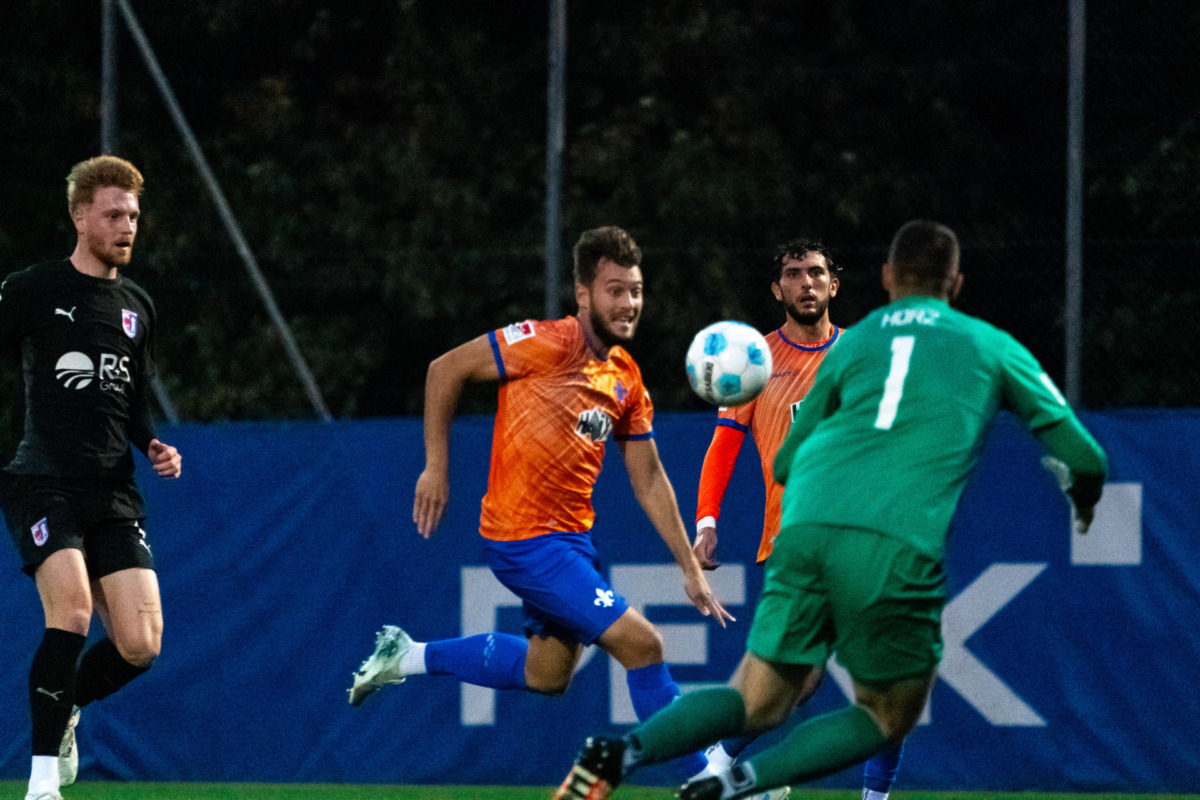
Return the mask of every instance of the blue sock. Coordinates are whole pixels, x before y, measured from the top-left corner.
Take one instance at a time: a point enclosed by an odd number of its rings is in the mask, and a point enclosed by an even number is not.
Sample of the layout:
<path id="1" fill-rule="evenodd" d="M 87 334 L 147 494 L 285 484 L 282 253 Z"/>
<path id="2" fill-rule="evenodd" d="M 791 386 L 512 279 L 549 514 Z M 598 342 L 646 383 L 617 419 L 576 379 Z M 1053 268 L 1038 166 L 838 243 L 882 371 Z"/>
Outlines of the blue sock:
<path id="1" fill-rule="evenodd" d="M 451 675 L 463 682 L 495 689 L 526 689 L 524 673 L 528 642 L 525 638 L 499 633 L 491 633 L 455 639 L 430 642 L 426 644 L 425 655 L 426 667 L 429 674 Z"/>
<path id="2" fill-rule="evenodd" d="M 678 685 L 673 679 L 665 663 L 652 665 L 627 671 L 627 682 L 635 712 L 639 720 L 645 721 L 656 712 L 674 701 L 681 693 Z M 686 780 L 705 768 L 707 762 L 702 753 L 697 752 L 674 760 L 672 764 Z"/>
<path id="3" fill-rule="evenodd" d="M 755 736 L 745 736 L 737 738 L 722 740 L 721 745 L 729 756 L 735 759 L 758 737 Z"/>
<path id="4" fill-rule="evenodd" d="M 864 787 L 870 790 L 882 793 L 889 793 L 894 784 L 903 753 L 903 742 L 893 744 L 885 744 L 866 764 L 864 770 Z"/>

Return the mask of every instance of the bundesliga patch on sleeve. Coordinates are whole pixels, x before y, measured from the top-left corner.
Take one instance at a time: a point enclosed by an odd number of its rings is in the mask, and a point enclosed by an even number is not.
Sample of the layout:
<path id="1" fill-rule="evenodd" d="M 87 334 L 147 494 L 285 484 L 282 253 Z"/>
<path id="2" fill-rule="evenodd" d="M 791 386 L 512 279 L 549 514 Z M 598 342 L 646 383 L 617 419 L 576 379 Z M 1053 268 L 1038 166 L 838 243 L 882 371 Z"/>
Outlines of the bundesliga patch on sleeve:
<path id="1" fill-rule="evenodd" d="M 526 320 L 521 322 L 510 324 L 503 329 L 503 333 L 506 343 L 510 346 L 522 340 L 532 337 L 536 334 L 534 324 L 532 320 Z"/>

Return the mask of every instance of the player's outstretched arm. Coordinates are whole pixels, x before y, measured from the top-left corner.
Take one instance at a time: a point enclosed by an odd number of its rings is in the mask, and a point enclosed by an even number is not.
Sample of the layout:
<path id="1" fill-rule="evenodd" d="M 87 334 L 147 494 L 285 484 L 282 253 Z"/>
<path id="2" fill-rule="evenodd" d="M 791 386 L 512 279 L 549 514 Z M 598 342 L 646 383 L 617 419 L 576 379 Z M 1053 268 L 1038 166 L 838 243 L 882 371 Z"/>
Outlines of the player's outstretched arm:
<path id="1" fill-rule="evenodd" d="M 620 446 L 635 496 L 684 573 L 685 592 L 702 615 L 715 617 L 716 621 L 724 628 L 726 620 L 735 620 L 713 594 L 689 543 L 689 539 L 678 510 L 676 495 L 663 467 L 654 439 L 620 441 Z"/>
<path id="2" fill-rule="evenodd" d="M 182 458 L 175 447 L 166 444 L 155 438 L 150 441 L 147 451 L 147 456 L 157 475 L 165 479 L 171 479 L 178 478 L 181 473 L 181 464 Z"/>
<path id="3" fill-rule="evenodd" d="M 499 379 L 499 373 L 487 334 L 483 335 L 449 351 L 433 361 L 427 371 L 424 411 L 425 468 L 417 480 L 414 495 L 413 520 L 420 535 L 427 538 L 435 531 L 444 515 L 449 500 L 449 450 L 450 430 L 455 410 L 464 386 L 467 382 Z"/>
<path id="4" fill-rule="evenodd" d="M 721 565 L 716 557 L 717 535 L 716 524 L 722 501 L 732 475 L 738 454 L 745 437 L 745 431 L 725 425 L 718 425 L 704 459 L 699 482 L 697 505 L 697 535 L 692 548 L 702 569 L 713 570 Z"/>

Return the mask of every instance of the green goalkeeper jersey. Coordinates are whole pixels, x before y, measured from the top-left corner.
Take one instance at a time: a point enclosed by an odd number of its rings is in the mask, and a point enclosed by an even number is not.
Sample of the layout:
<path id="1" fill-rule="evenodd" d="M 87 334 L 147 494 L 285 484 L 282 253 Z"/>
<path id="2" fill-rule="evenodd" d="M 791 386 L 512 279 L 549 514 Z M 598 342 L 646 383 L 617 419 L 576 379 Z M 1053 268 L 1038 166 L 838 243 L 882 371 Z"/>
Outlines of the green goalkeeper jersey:
<path id="1" fill-rule="evenodd" d="M 947 531 L 959 497 L 985 443 L 989 428 L 999 409 L 1006 407 L 1034 431 L 1074 417 L 1064 398 L 1030 352 L 1006 332 L 952 308 L 947 302 L 928 296 L 908 296 L 877 310 L 849 329 L 826 358 L 807 397 L 799 406 L 789 436 L 778 452 L 774 467 L 776 479 L 785 485 L 781 531 L 813 523 L 871 530 L 900 539 L 936 559 L 942 559 Z M 1084 433 L 1103 459 L 1103 451 Z"/>

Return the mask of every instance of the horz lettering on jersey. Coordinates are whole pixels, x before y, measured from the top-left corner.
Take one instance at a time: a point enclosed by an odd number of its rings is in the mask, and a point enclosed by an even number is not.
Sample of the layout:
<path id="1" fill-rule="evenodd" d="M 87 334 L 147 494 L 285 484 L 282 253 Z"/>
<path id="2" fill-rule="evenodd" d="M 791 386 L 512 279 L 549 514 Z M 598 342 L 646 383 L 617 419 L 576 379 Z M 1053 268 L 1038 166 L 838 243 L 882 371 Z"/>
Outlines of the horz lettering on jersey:
<path id="1" fill-rule="evenodd" d="M 923 308 L 907 308 L 884 314 L 881 318 L 881 327 L 899 327 L 915 323 L 923 325 L 935 325 L 939 315 L 939 311 L 935 309 Z"/>
<path id="2" fill-rule="evenodd" d="M 588 438 L 594 443 L 602 443 L 606 441 L 612 431 L 612 420 L 608 415 L 598 408 L 593 408 L 580 413 L 574 432 L 583 437 Z"/>

